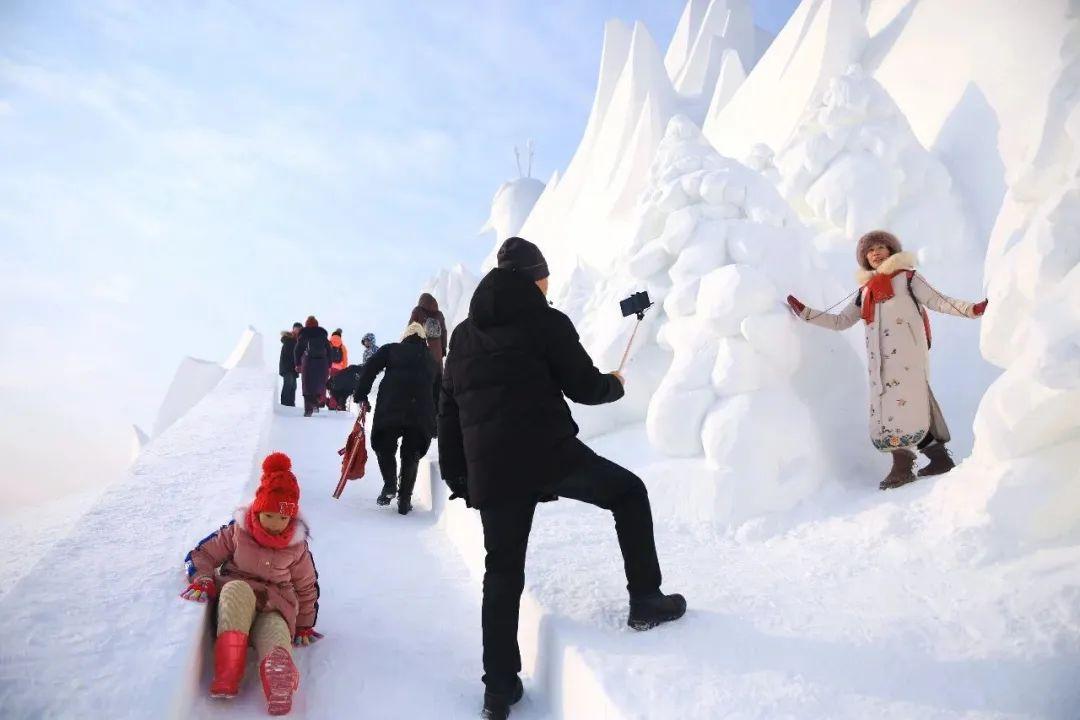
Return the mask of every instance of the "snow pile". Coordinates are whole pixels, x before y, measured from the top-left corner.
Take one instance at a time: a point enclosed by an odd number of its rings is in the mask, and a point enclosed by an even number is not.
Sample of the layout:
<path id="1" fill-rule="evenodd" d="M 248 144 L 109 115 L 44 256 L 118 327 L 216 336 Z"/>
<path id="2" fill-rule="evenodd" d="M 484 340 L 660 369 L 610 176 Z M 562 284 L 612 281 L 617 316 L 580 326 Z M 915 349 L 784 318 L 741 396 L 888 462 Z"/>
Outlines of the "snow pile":
<path id="1" fill-rule="evenodd" d="M 999 484 L 989 504 L 990 516 L 1024 540 L 1049 540 L 1080 529 L 1080 223 L 1080 27 L 1075 26 L 1063 46 L 1063 68 L 1051 97 L 1042 139 L 1035 147 L 1029 171 L 1014 184 L 996 224 L 987 261 L 991 302 L 983 329 L 982 346 L 986 356 L 1006 370 L 984 396 L 976 420 L 976 458 L 993 464 Z"/>
<path id="2" fill-rule="evenodd" d="M 974 300 L 983 298 L 981 258 L 985 255 L 985 243 L 976 240 L 946 167 L 918 142 L 904 117 L 886 91 L 856 64 L 829 81 L 820 101 L 812 104 L 789 144 L 778 154 L 779 189 L 806 222 L 817 230 L 815 243 L 832 275 L 837 300 L 855 287 L 851 274 L 857 269 L 854 250 L 858 237 L 872 229 L 887 228 L 901 239 L 906 250 L 918 252 L 920 272 L 942 293 Z M 976 402 L 996 374 L 978 352 L 978 325 L 968 320 L 936 315 L 933 320 L 937 348 L 931 354 L 933 378 L 948 379 L 934 387 L 947 417 L 956 417 L 953 450 L 965 456 L 972 442 L 968 419 L 974 416 Z M 861 336 L 853 339 L 861 347 Z"/>
<path id="3" fill-rule="evenodd" d="M 829 438 L 838 433 L 865 432 L 859 411 L 863 401 L 850 394 L 815 404 L 813 418 L 805 400 L 820 393 L 820 387 L 856 382 L 861 375 L 854 352 L 838 338 L 814 336 L 785 309 L 783 290 L 816 272 L 808 234 L 767 178 L 713 151 L 691 120 L 677 115 L 670 123 L 656 155 L 635 228 L 624 249 L 625 260 L 616 272 L 600 281 L 581 315 L 582 338 L 601 367 L 616 367 L 632 329 L 631 321 L 617 322 L 617 300 L 644 286 L 659 307 L 649 310 L 627 364 L 627 397 L 619 403 L 599 408 L 573 408 L 585 436 L 595 436 L 626 424 L 645 421 L 649 442 L 661 454 L 675 458 L 702 458 L 717 522 L 788 508 L 808 495 L 843 462 Z M 775 428 L 778 432 L 762 434 L 762 428 Z"/>
<path id="4" fill-rule="evenodd" d="M 133 707 L 144 717 L 189 717 L 188 705 L 200 690 L 202 640 L 207 637 L 204 607 L 184 604 L 176 597 L 183 586 L 183 557 L 193 542 L 221 524 L 225 513 L 243 499 L 264 452 L 273 411 L 274 377 L 262 368 L 236 367 L 202 401 L 143 450 L 126 479 L 108 488 L 89 512 L 72 524 L 55 529 L 68 532 L 0 602 L 0 613 L 7 629 L 0 675 L 4 707 L 23 717 L 131 717 Z"/>

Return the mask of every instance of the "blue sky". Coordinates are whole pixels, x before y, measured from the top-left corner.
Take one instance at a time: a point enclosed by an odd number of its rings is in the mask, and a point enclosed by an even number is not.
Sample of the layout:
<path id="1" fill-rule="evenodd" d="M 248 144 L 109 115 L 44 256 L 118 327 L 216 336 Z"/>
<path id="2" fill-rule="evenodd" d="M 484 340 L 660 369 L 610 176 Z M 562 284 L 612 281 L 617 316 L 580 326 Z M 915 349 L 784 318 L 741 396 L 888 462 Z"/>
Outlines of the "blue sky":
<path id="1" fill-rule="evenodd" d="M 343 327 L 348 344 L 370 329 L 385 339 L 399 331 L 423 282 L 440 268 L 461 260 L 475 264 L 489 250 L 493 238 L 477 236 L 497 185 L 516 175 L 512 148 L 530 138 L 537 144 L 533 175 L 544 179 L 567 164 L 584 128 L 595 83 L 605 19 L 644 20 L 662 48 L 669 40 L 684 3 L 648 1 L 478 2 L 55 2 L 10 0 L 0 7 L 0 301 L 7 312 L 8 331 L 0 342 L 0 400 L 7 410 L 1 450 L 13 460 L 15 480 L 87 482 L 115 472 L 126 453 L 129 423 L 149 426 L 174 370 L 184 354 L 221 361 L 249 322 L 265 333 L 271 362 L 277 357 L 276 331 L 313 312 L 329 327 Z M 796 2 L 759 2 L 758 23 L 776 32 Z M 46 436 L 52 462 L 39 463 Z"/>

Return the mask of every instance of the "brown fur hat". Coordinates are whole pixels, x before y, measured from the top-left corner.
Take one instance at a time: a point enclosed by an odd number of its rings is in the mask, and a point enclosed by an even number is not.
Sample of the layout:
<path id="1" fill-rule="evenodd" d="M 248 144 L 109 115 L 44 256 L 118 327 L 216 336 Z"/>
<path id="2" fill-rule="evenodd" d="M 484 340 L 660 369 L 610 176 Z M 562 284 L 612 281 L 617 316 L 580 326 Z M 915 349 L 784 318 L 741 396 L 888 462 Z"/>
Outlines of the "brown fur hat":
<path id="1" fill-rule="evenodd" d="M 875 245 L 880 244 L 886 246 L 890 250 L 890 254 L 894 255 L 902 251 L 902 245 L 898 238 L 893 234 L 883 230 L 875 230 L 865 234 L 859 239 L 856 249 L 856 258 L 859 265 L 866 270 L 872 270 L 866 257 L 870 248 Z"/>

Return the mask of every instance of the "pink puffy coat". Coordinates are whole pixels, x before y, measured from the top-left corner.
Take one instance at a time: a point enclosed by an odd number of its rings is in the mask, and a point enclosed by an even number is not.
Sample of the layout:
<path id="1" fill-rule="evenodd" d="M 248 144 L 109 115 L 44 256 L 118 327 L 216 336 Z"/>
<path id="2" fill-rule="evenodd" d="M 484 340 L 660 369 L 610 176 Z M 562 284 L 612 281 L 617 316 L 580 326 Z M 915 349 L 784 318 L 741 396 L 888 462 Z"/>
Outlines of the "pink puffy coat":
<path id="1" fill-rule="evenodd" d="M 308 544 L 308 527 L 299 516 L 293 520 L 296 525 L 293 537 L 285 548 L 274 549 L 261 546 L 247 530 L 248 507 L 242 507 L 235 512 L 234 520 L 200 542 L 185 558 L 189 578 L 212 577 L 219 590 L 230 580 L 244 580 L 254 589 L 258 612 L 278 611 L 289 625 L 291 634 L 295 636 L 297 628 L 314 627 L 317 618 L 319 594 L 318 576 Z"/>

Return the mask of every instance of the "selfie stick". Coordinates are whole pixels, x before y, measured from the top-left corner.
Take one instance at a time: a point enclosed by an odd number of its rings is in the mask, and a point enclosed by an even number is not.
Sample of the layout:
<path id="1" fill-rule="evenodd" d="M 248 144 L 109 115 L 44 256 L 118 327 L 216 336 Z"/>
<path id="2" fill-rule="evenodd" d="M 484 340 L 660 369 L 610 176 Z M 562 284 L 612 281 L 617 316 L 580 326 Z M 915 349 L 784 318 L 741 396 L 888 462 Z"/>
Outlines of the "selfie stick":
<path id="1" fill-rule="evenodd" d="M 615 371 L 621 374 L 637 331 L 644 317 L 644 313 L 638 313 L 638 318 L 623 355 L 617 370 Z"/>

